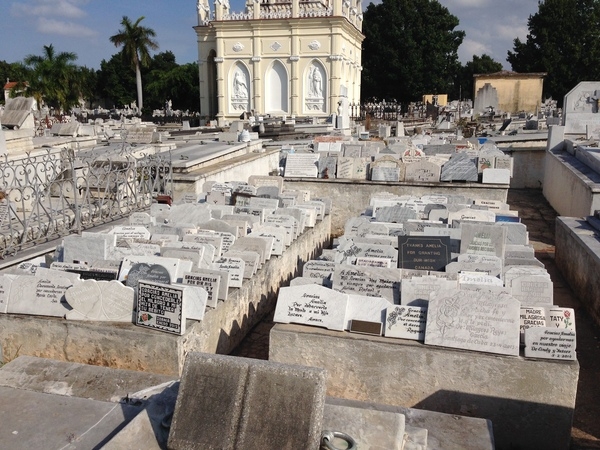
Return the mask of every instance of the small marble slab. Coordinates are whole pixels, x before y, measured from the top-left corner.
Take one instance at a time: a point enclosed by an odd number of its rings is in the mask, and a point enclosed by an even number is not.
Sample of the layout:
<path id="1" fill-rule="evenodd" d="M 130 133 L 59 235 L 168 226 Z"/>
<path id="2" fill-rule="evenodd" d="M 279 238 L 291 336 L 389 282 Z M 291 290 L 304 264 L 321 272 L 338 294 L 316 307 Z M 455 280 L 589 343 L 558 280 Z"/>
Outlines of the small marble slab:
<path id="1" fill-rule="evenodd" d="M 425 331 L 427 316 L 427 307 L 396 305 L 389 305 L 386 312 L 386 318 L 385 322 L 384 335 L 388 337 L 398 338 L 423 341 L 425 337 Z"/>
<path id="2" fill-rule="evenodd" d="M 348 302 L 348 296 L 324 287 L 316 285 L 301 285 L 303 286 L 285 287 L 280 288 L 274 317 L 274 321 L 280 323 L 296 323 L 322 327 L 333 330 L 343 331 L 347 325 L 346 318 L 346 313 Z"/>
<path id="3" fill-rule="evenodd" d="M 575 331 L 562 329 L 538 327 L 533 327 L 525 329 L 525 357 L 560 360 L 576 360 L 576 335 Z"/>
<path id="4" fill-rule="evenodd" d="M 74 309 L 66 314 L 66 319 L 73 320 L 127 322 L 131 323 L 134 318 L 134 289 L 130 288 L 115 280 L 111 281 L 104 281 L 86 280 L 70 288 L 66 291 L 65 296 L 67 303 Z"/>

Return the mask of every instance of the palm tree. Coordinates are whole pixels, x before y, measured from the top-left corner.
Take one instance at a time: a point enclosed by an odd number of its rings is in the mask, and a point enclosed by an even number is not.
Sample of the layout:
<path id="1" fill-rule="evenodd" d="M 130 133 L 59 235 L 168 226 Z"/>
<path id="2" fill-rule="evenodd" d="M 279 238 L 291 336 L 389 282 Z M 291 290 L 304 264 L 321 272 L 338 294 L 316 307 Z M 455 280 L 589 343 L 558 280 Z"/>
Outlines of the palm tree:
<path id="1" fill-rule="evenodd" d="M 79 69 L 73 62 L 78 59 L 74 52 L 56 52 L 52 44 L 44 47 L 44 54 L 40 56 L 36 55 L 28 55 L 23 61 L 30 71 L 28 83 L 28 92 L 36 99 L 39 108 L 43 100 L 49 107 L 65 111 L 78 103 L 80 95 L 79 82 Z"/>
<path id="2" fill-rule="evenodd" d="M 146 27 L 140 26 L 140 22 L 146 17 L 142 16 L 133 24 L 127 16 L 123 16 L 121 23 L 123 28 L 116 34 L 108 38 L 116 47 L 123 46 L 123 55 L 131 64 L 136 73 L 136 80 L 138 104 L 140 111 L 143 107 L 142 84 L 140 67 L 148 65 L 151 59 L 149 53 L 149 49 L 155 50 L 158 49 L 158 45 L 153 39 L 156 34 L 153 29 Z"/>

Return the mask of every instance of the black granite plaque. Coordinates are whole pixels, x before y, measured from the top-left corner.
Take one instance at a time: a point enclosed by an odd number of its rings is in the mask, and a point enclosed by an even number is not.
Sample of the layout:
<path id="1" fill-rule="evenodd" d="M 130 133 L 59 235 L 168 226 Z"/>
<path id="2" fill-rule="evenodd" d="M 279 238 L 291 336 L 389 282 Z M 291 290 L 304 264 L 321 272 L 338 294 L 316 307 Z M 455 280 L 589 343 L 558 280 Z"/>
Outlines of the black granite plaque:
<path id="1" fill-rule="evenodd" d="M 451 259 L 451 248 L 450 237 L 402 236 L 398 236 L 399 241 L 398 254 L 399 252 L 398 265 L 399 268 L 440 271 L 444 271 L 446 265 L 450 263 Z"/>
<path id="2" fill-rule="evenodd" d="M 354 318 L 351 322 L 350 332 L 379 336 L 383 335 L 382 334 L 382 323 L 378 322 L 365 321 L 361 320 L 354 320 Z"/>
<path id="3" fill-rule="evenodd" d="M 117 269 L 112 271 L 108 270 L 100 271 L 102 270 L 80 270 L 70 269 L 65 271 L 69 272 L 79 274 L 82 280 L 88 280 L 90 279 L 100 281 L 109 281 L 116 280 L 118 275 Z"/>

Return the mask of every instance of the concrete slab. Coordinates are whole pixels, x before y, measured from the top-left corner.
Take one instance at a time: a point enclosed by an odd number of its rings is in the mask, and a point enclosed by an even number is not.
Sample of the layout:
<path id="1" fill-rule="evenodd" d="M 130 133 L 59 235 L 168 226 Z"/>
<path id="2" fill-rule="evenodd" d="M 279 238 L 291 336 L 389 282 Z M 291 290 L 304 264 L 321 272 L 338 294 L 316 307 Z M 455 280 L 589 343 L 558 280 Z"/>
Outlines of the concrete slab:
<path id="1" fill-rule="evenodd" d="M 279 448 L 315 450 L 319 445 L 325 396 L 325 370 L 287 365 L 270 362 L 225 356 L 204 354 L 193 352 L 187 356 L 171 427 L 168 445 L 171 450 L 197 449 L 228 449 L 245 450 Z"/>
<path id="2" fill-rule="evenodd" d="M 110 402 L 120 402 L 131 394 L 145 389 L 149 386 L 156 385 L 176 380 L 173 376 L 155 374 L 74 363 L 27 356 L 21 356 L 0 367 L 0 386 L 15 388 L 38 392 L 85 398 Z"/>
<path id="3" fill-rule="evenodd" d="M 140 412 L 141 408 L 133 405 L 105 402 L 80 398 L 53 395 L 5 387 L 0 387 L 0 448 L 15 450 L 48 449 L 89 449 L 98 448 L 106 442 L 130 420 Z"/>
<path id="4" fill-rule="evenodd" d="M 378 403 L 331 397 L 326 397 L 326 408 L 331 405 L 402 414 L 405 418 L 405 431 L 414 435 L 423 429 L 427 430 L 426 436 L 427 450 L 491 450 L 495 449 L 492 428 L 492 424 L 489 420 L 449 414 Z"/>
<path id="5" fill-rule="evenodd" d="M 277 362 L 325 368 L 328 372 L 328 395 L 344 398 L 423 409 L 452 414 L 490 419 L 494 425 L 494 439 L 499 448 L 518 447 L 524 449 L 555 448 L 568 448 L 579 374 L 579 362 L 538 360 L 427 346 L 419 342 L 331 331 L 307 326 L 278 324 L 271 330 L 269 359 Z"/>

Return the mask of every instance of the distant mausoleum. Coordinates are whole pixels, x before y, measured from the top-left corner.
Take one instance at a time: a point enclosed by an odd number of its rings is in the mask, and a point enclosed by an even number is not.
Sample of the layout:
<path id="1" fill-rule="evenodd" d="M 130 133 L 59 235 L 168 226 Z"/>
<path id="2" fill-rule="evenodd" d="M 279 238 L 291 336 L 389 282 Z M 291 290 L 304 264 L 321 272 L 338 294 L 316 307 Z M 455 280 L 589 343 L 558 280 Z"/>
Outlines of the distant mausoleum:
<path id="1" fill-rule="evenodd" d="M 491 106 L 494 110 L 514 114 L 522 111 L 533 113 L 540 110 L 542 101 L 543 79 L 547 73 L 520 73 L 508 71 L 501 71 L 495 73 L 474 75 L 474 114 L 482 114 Z"/>
<path id="2" fill-rule="evenodd" d="M 216 117 L 220 124 L 240 117 L 241 113 L 254 111 L 258 114 L 305 116 L 327 116 L 347 109 L 347 104 L 360 101 L 361 80 L 362 9 L 360 0 L 248 0 L 243 13 L 230 12 L 228 0 L 215 0 L 212 10 L 208 0 L 198 0 L 198 26 L 194 27 L 197 34 L 200 89 L 200 112 L 202 116 Z"/>

